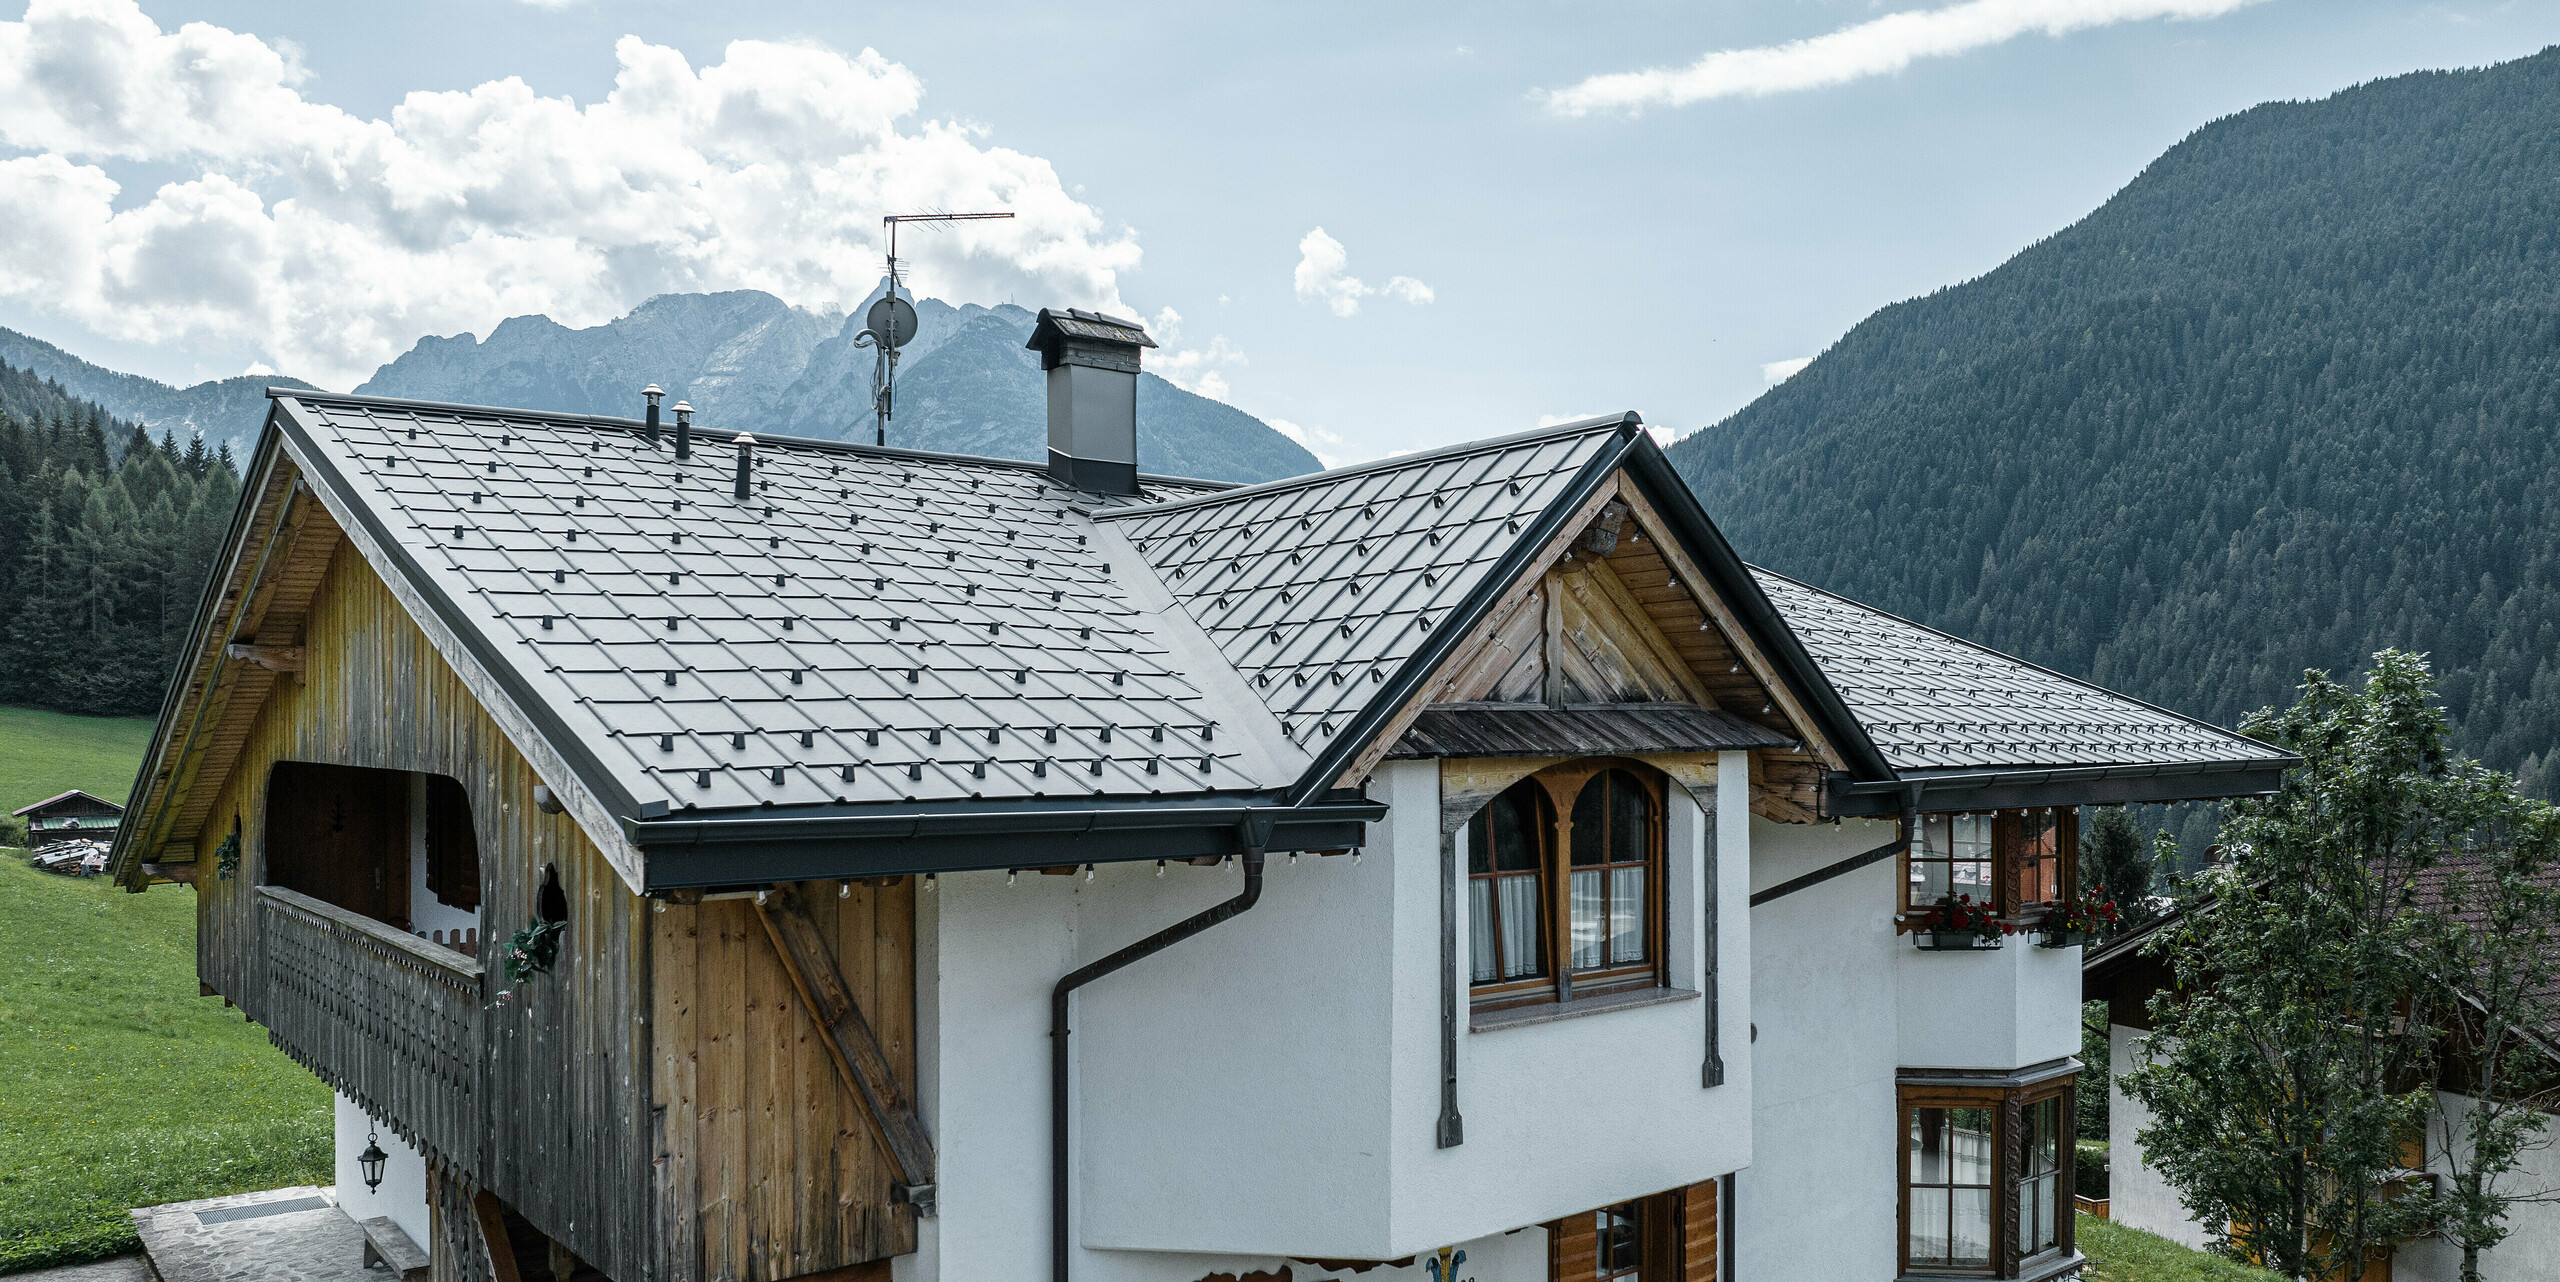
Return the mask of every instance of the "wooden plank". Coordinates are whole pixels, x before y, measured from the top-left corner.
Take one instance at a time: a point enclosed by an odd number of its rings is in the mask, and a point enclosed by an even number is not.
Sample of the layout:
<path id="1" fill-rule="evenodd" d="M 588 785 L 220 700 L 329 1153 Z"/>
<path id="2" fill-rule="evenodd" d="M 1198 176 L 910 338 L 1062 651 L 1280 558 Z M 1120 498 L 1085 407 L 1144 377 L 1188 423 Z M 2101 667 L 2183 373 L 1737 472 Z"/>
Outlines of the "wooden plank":
<path id="1" fill-rule="evenodd" d="M 876 1138 L 895 1165 L 904 1184 L 928 1187 L 934 1180 L 933 1144 L 868 1020 L 854 1002 L 841 973 L 794 888 L 786 887 L 774 891 L 757 904 L 758 914 L 799 995 L 826 1033 L 826 1043 L 840 1070 L 862 1100 Z"/>
<path id="2" fill-rule="evenodd" d="M 700 909 L 687 905 L 669 905 L 650 914 L 654 927 L 650 958 L 652 973 L 652 1047 L 656 1057 L 654 1111 L 659 1144 L 655 1165 L 657 1255 L 663 1277 L 679 1278 L 703 1276 L 698 1178 L 699 1070 L 695 994 Z"/>
<path id="3" fill-rule="evenodd" d="M 749 1226 L 746 1201 L 746 1030 L 749 1020 L 745 972 L 748 961 L 746 911 L 738 900 L 704 904 L 700 910 L 705 919 L 702 1007 L 703 1098 L 707 1111 L 702 1193 L 704 1197 L 702 1239 L 707 1259 L 704 1276 L 712 1280 L 747 1277 Z"/>
<path id="4" fill-rule="evenodd" d="M 487 1252 L 495 1282 L 522 1282 L 509 1232 L 505 1222 L 505 1205 L 493 1194 L 483 1189 L 472 1198 L 471 1207 L 480 1235 L 480 1245 Z"/>

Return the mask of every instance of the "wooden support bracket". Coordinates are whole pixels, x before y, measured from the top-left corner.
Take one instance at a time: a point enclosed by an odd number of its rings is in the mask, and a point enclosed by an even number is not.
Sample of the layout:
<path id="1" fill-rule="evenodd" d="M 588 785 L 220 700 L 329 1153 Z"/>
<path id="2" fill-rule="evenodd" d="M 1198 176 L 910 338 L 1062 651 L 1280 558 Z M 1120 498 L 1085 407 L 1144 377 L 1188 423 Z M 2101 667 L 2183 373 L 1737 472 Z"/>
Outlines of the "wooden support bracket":
<path id="1" fill-rule="evenodd" d="M 484 1190 L 475 1194 L 470 1204 L 484 1246 L 488 1254 L 496 1282 L 522 1282 L 511 1240 L 505 1221 L 505 1206 L 495 1195 Z"/>
<path id="2" fill-rule="evenodd" d="M 246 662 L 273 672 L 300 674 L 305 670 L 305 648 L 301 646 L 290 646 L 232 643 L 226 646 L 226 657 Z"/>
<path id="3" fill-rule="evenodd" d="M 836 1067 L 863 1103 L 874 1137 L 898 1171 L 899 1199 L 914 1205 L 919 1214 L 932 1215 L 935 1162 L 934 1146 L 909 1096 L 898 1079 L 870 1024 L 861 1012 L 796 889 L 788 886 L 775 888 L 756 902 L 757 912 L 793 984 L 820 1030 Z"/>

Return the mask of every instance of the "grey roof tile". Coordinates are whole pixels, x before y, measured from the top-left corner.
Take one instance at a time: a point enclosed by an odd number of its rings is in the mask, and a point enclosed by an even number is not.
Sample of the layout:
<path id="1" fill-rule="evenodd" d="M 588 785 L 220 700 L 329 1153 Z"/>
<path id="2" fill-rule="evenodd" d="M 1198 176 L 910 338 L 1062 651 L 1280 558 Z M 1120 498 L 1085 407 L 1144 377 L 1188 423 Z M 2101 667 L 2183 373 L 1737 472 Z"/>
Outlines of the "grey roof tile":
<path id="1" fill-rule="evenodd" d="M 2023 767 L 2055 767 L 2281 760 L 2289 755 L 2263 743 L 2057 673 L 1755 567 L 1762 589 L 1895 770 L 1904 772 Z"/>

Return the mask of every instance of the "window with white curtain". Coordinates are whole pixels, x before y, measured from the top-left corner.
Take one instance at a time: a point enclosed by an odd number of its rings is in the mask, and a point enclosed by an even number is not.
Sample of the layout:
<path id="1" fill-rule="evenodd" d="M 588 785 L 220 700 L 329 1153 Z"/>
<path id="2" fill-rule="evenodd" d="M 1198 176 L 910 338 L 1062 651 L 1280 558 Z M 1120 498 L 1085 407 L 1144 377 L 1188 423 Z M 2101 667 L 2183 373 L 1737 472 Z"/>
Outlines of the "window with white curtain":
<path id="1" fill-rule="evenodd" d="M 1661 983 L 1658 937 L 1662 928 L 1663 784 L 1648 769 L 1604 759 L 1562 763 L 1512 784 L 1469 820 L 1466 829 L 1470 977 L 1478 1007 L 1526 1004 L 1626 986 Z"/>

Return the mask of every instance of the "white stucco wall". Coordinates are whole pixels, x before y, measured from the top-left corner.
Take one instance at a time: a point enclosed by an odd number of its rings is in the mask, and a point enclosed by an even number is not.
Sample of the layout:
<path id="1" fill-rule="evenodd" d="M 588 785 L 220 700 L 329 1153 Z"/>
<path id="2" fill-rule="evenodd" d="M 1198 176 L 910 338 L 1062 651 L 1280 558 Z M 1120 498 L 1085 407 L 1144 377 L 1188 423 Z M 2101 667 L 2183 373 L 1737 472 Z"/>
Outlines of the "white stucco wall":
<path id="1" fill-rule="evenodd" d="M 357 1158 L 366 1149 L 371 1123 L 364 1111 L 345 1095 L 334 1095 L 334 1145 L 335 1197 L 340 1208 L 355 1221 L 387 1215 L 424 1250 L 431 1242 L 424 1164 L 421 1155 L 386 1128 L 376 1131 L 376 1141 L 387 1156 L 381 1185 L 368 1190 Z"/>
<path id="2" fill-rule="evenodd" d="M 1735 1180 L 1737 1276 L 1757 1282 L 1892 1278 L 1897 1260 L 1896 1092 L 1898 999 L 1896 949 L 1910 947 L 1893 934 L 1895 862 L 1885 860 L 1752 909 L 1752 1010 L 1759 1029 L 1751 1047 L 1756 1080 L 1755 1159 Z M 1833 826 L 1785 825 L 1749 818 L 1751 886 L 1761 890 L 1877 846 L 1894 837 L 1894 823 L 1852 820 Z M 1988 958 L 1948 958 L 1957 966 Z"/>
<path id="3" fill-rule="evenodd" d="M 1273 858 L 1256 909 L 1083 989 L 1074 1013 L 1077 1278 L 1169 1282 L 1279 1267 L 1286 1257 L 1392 1259 L 1455 1244 L 1470 1253 L 1461 1280 L 1543 1282 L 1547 1262 L 1540 1221 L 1730 1172 L 1750 1159 L 1748 859 L 1723 861 L 1724 1086 L 1701 1088 L 1705 1002 L 1694 999 L 1459 1036 L 1459 1095 L 1467 1142 L 1438 1149 L 1440 924 L 1437 763 L 1386 765 L 1369 790 L 1391 807 L 1361 856 Z M 939 1215 L 924 1222 L 919 1250 L 894 1266 L 900 1282 L 1046 1275 L 1049 1255 L 1048 992 L 1059 976 L 1237 892 L 1238 868 L 1101 866 L 1092 879 L 991 873 L 943 877 L 919 902 L 919 1100 L 939 1146 Z M 1699 984 L 1705 816 L 1691 799 L 1674 794 L 1669 958 L 1680 988 Z M 1411 1270 L 1370 1270 L 1360 1282 L 1423 1278 L 1420 1259 Z M 1729 819 L 1726 850 L 1747 849 L 1742 821 Z M 1739 755 L 1727 775 L 1747 785 Z M 1745 813 L 1740 791 L 1724 814 Z"/>
<path id="4" fill-rule="evenodd" d="M 2146 1107 L 2123 1091 L 2120 1082 L 2143 1063 L 2142 1046 L 2149 1033 L 2128 1026 L 2110 1025 L 2109 1035 L 2111 1091 L 2109 1121 L 2109 1218 L 2119 1223 L 2146 1230 L 2195 1249 L 2203 1249 L 2207 1240 L 2201 1225 L 2188 1215 L 2175 1189 L 2143 1160 L 2141 1147 L 2134 1137 L 2154 1120 Z"/>
<path id="5" fill-rule="evenodd" d="M 1900 1069 L 2016 1069 L 2077 1054 L 2081 950 L 2034 948 L 2032 936 L 2013 937 L 2002 949 L 1950 955 L 1925 953 L 1895 931 L 1897 860 L 1886 859 L 1753 909 L 1752 1009 L 1757 1023 L 1754 1162 L 1736 1180 L 1738 1276 L 1760 1282 L 1893 1277 L 1898 1258 L 1897 1077 Z M 1897 834 L 1893 821 L 1849 820 L 1835 825 L 1789 825 L 1750 819 L 1752 888 L 1765 889 L 1879 846 Z"/>
<path id="6" fill-rule="evenodd" d="M 2481 1274 L 2488 1279 L 2560 1277 L 2560 1203 L 2545 1201 L 2512 1204 L 2505 1222 L 2510 1233 L 2504 1241 L 2480 1254 Z M 2560 1197 L 2560 1119 L 2554 1119 L 2534 1147 L 2522 1155 L 2518 1169 L 2500 1178 L 2496 1188 L 2512 1197 Z M 2459 1282 L 2461 1260 L 2459 1248 L 2444 1240 L 2421 1240 L 2399 1246 L 2394 1263 L 2394 1282 Z M 2475 1102 L 2471 1097 L 2438 1092 L 2439 1115 L 2431 1124 L 2427 1147 L 2430 1169 L 2449 1176 L 2445 1147 L 2450 1124 L 2468 1112 Z"/>

